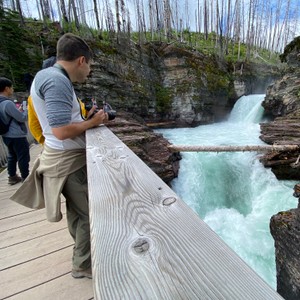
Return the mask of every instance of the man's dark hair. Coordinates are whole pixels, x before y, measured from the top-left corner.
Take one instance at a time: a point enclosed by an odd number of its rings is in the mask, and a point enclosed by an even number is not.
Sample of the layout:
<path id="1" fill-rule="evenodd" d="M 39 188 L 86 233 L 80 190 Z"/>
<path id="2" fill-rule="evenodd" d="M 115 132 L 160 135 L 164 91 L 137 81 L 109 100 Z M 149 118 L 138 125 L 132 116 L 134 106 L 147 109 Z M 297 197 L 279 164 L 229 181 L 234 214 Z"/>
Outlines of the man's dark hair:
<path id="1" fill-rule="evenodd" d="M 57 60 L 73 61 L 74 60 L 83 55 L 88 63 L 91 58 L 92 58 L 92 52 L 90 48 L 84 40 L 78 36 L 75 35 L 71 33 L 66 33 L 58 40 L 57 47 Z"/>
<path id="2" fill-rule="evenodd" d="M 6 87 L 12 87 L 13 83 L 12 85 L 12 81 L 4 77 L 0 77 L 0 92 L 3 92 L 4 91 Z"/>

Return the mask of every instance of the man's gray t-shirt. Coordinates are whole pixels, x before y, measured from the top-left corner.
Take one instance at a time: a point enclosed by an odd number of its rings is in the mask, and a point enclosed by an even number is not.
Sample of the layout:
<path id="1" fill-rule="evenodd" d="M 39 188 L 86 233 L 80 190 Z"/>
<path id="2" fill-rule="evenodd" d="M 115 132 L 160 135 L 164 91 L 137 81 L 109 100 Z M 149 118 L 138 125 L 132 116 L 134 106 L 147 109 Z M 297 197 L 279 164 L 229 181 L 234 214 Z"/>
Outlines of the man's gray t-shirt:
<path id="1" fill-rule="evenodd" d="M 45 137 L 45 144 L 51 148 L 60 150 L 84 148 L 85 146 L 85 135 L 83 134 L 72 139 L 58 140 L 53 134 L 51 128 L 55 128 L 71 124 L 71 123 L 84 121 L 81 115 L 80 106 L 75 93 L 72 83 L 62 69 L 54 66 L 40 71 L 37 74 L 32 84 L 31 93 L 33 105 L 38 117 L 43 130 L 43 134 Z"/>

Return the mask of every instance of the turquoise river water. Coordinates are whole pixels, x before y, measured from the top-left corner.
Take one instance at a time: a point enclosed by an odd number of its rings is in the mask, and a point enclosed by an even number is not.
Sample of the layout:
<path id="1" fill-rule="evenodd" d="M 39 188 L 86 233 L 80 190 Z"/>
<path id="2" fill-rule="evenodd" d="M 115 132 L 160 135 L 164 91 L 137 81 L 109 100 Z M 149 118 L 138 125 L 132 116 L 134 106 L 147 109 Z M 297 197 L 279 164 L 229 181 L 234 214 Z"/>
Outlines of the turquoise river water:
<path id="1" fill-rule="evenodd" d="M 276 290 L 276 273 L 274 241 L 270 233 L 269 224 L 271 216 L 281 211 L 297 207 L 297 200 L 293 195 L 293 187 L 296 181 L 279 181 L 270 170 L 263 167 L 259 160 L 259 152 L 230 152 L 224 153 L 208 152 L 182 152 L 179 175 L 172 183 L 172 187 L 179 197 L 189 205 L 230 247 L 272 287 Z M 227 121 L 210 125 L 203 125 L 195 128 L 163 129 L 156 130 L 173 144 L 182 145 L 256 145 L 265 144 L 259 139 L 260 131 L 259 122 L 263 122 L 263 109 L 261 105 L 264 95 L 251 95 L 240 98 L 234 107 Z"/>

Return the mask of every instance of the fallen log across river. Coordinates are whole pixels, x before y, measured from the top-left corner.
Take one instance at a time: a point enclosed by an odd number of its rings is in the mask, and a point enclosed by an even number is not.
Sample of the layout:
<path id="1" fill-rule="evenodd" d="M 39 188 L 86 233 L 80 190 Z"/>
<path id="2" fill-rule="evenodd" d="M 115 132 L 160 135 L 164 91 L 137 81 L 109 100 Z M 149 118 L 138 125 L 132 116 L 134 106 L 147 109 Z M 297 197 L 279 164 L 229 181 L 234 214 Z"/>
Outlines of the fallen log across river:
<path id="1" fill-rule="evenodd" d="M 254 151 L 258 152 L 279 151 L 295 151 L 300 149 L 299 145 L 247 145 L 243 146 L 237 145 L 224 145 L 214 146 L 216 145 L 208 146 L 200 146 L 194 145 L 196 146 L 176 145 L 170 145 L 168 147 L 171 152 L 237 152 Z"/>

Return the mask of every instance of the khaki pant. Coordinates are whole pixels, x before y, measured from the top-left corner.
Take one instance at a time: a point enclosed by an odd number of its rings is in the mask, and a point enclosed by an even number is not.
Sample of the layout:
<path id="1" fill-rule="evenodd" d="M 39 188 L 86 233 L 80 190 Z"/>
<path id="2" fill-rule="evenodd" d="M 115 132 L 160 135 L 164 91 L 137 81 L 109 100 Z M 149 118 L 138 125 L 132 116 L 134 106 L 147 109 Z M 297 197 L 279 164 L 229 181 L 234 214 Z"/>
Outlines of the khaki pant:
<path id="1" fill-rule="evenodd" d="M 68 176 L 68 178 L 64 186 L 62 193 L 66 199 L 67 219 L 69 231 L 75 243 L 73 249 L 73 269 L 88 269 L 91 265 L 90 235 L 89 215 L 88 198 L 87 177 L 86 166 Z"/>

